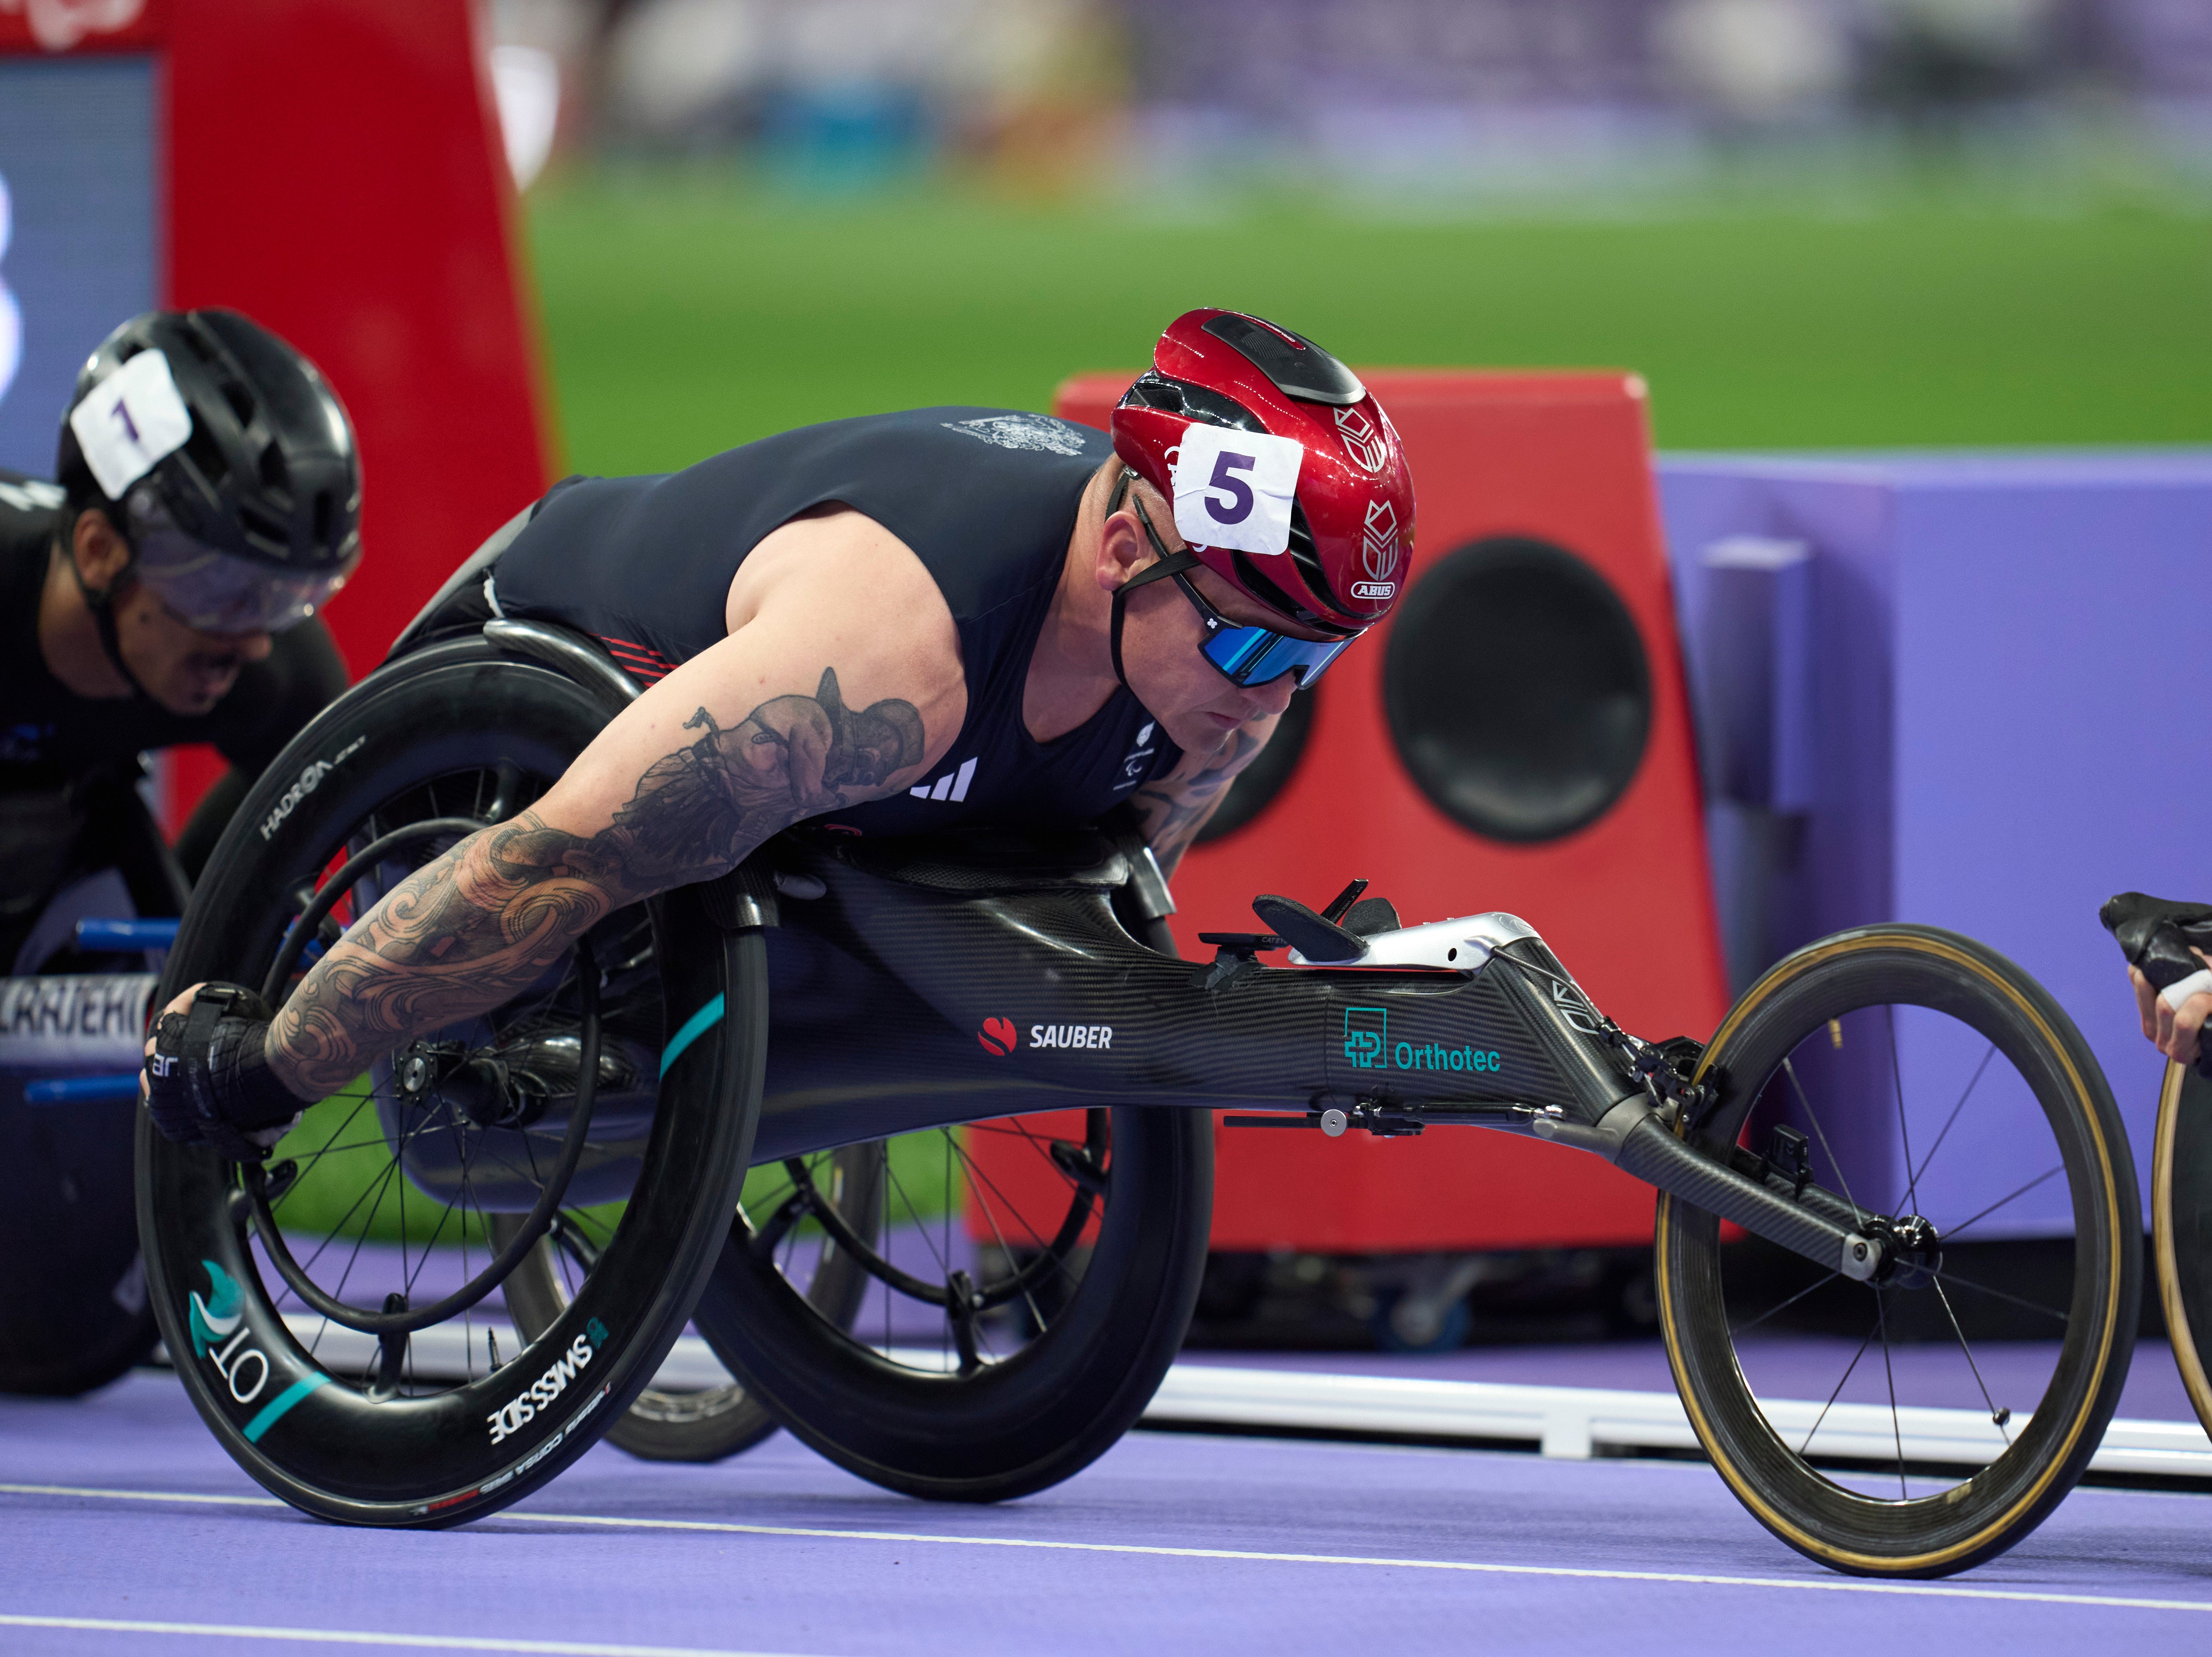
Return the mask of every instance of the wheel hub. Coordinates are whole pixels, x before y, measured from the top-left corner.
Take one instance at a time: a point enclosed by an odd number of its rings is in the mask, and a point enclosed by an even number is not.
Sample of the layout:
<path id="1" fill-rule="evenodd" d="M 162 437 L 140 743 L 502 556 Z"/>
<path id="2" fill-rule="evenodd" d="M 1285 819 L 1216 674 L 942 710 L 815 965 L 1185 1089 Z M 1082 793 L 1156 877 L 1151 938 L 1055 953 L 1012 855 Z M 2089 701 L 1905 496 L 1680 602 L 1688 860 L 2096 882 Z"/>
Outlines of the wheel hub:
<path id="1" fill-rule="evenodd" d="M 1923 1216 L 1909 1215 L 1898 1219 L 1875 1222 L 1869 1229 L 1880 1236 L 1884 1250 L 1884 1264 L 1875 1281 L 1898 1289 L 1914 1290 L 1928 1287 L 1942 1270 L 1941 1238 L 1936 1228 Z"/>
<path id="2" fill-rule="evenodd" d="M 547 1102 L 542 1090 L 519 1086 L 508 1064 L 495 1053 L 453 1044 L 421 1041 L 406 1049 L 394 1066 L 394 1078 L 404 1098 L 411 1105 L 425 1108 L 443 1102 L 478 1128 L 520 1128 L 528 1126 L 544 1114 Z"/>

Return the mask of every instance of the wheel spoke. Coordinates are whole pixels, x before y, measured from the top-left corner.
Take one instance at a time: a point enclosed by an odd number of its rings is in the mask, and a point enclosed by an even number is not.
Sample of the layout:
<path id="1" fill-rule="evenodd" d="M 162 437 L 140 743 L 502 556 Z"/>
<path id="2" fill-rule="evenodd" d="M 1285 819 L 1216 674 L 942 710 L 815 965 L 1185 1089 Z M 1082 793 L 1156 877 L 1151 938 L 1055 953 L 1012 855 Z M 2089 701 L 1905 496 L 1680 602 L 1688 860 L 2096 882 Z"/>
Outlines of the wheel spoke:
<path id="1" fill-rule="evenodd" d="M 1935 1290 L 1990 1411 L 1990 1417 L 2008 1448 L 2010 1443 L 2009 1435 L 2004 1431 L 2012 1412 L 2008 1408 L 2001 1409 L 1996 1405 L 1980 1373 L 1961 1326 L 1940 1281 L 1932 1281 L 1931 1285 Z"/>
<path id="2" fill-rule="evenodd" d="M 1879 1320 L 1875 1328 L 1870 1329 L 1844 1372 L 1800 1447 L 1798 1455 L 1802 1460 L 1808 1454 L 1810 1444 L 1868 1348 L 1871 1344 L 1880 1326 Z"/>
<path id="3" fill-rule="evenodd" d="M 1884 1366 L 1893 1423 L 1893 1431 L 1897 1454 L 1897 1467 L 1900 1490 L 1900 1501 L 1909 1500 L 1901 1440 L 1901 1424 L 1899 1419 L 1893 1369 L 1889 1343 L 1887 1333 L 1884 1295 L 1878 1288 L 1875 1291 L 1877 1314 L 1877 1328 L 1881 1332 Z"/>
<path id="4" fill-rule="evenodd" d="M 1893 1090 L 1896 1103 L 1901 1144 L 1907 1174 L 1907 1199 L 1911 1206 L 1908 1212 L 1917 1212 L 1917 1181 L 1905 1109 L 1902 1096 L 1901 1066 L 1898 1052 L 1893 1005 L 1886 1005 L 1884 1008 L 1892 1066 Z"/>
<path id="5" fill-rule="evenodd" d="M 2063 1171 L 2063 1162 L 2027 1182 L 1997 1201 L 1983 1209 L 1966 1221 L 1942 1234 L 1945 1241 L 1954 1241 L 1978 1222 Z"/>
<path id="6" fill-rule="evenodd" d="M 1842 1275 L 1839 1271 L 1831 1271 L 1745 1324 L 1731 1326 L 1729 1333 L 1732 1339 L 1741 1337 Z"/>
<path id="7" fill-rule="evenodd" d="M 1932 1278 L 1978 1292 L 2056 1320 L 2063 1325 L 2069 1321 L 2069 1314 L 1962 1277 L 1949 1269 L 1940 1269 L 1929 1273 Z"/>
<path id="8" fill-rule="evenodd" d="M 929 1235 L 926 1221 L 893 1167 L 887 1161 L 885 1170 L 889 1185 L 896 1189 L 925 1247 L 929 1249 L 938 1270 L 949 1279 L 952 1268 Z"/>
<path id="9" fill-rule="evenodd" d="M 995 1213 L 988 1199 L 981 1199 L 981 1205 L 994 1236 L 1001 1252 L 1006 1254 L 1011 1266 L 1013 1261 L 1012 1251 L 1008 1246 L 997 1220 Z M 1047 1328 L 1047 1321 L 1029 1285 L 1024 1284 L 1022 1296 L 1040 1334 Z M 963 1164 L 969 1164 L 964 1150 L 962 1155 Z M 974 1177 L 974 1171 L 970 1166 L 970 1177 Z"/>
<path id="10" fill-rule="evenodd" d="M 1783 1062 L 1783 1068 L 1820 1141 L 1823 1151 L 1828 1157 L 1848 1201 L 1855 1210 L 1862 1212 L 1850 1189 L 1846 1174 L 1829 1144 L 1818 1116 L 1813 1110 L 1805 1091 L 1796 1075 L 1792 1059 L 1785 1058 Z"/>
<path id="11" fill-rule="evenodd" d="M 962 1150 L 960 1156 L 963 1169 L 988 1195 L 997 1197 L 1021 1230 L 1026 1235 L 1030 1243 L 1041 1247 L 1050 1241 L 1028 1221 L 1018 1207 L 1006 1195 L 987 1173 L 979 1168 Z"/>
<path id="12" fill-rule="evenodd" d="M 1990 1042 L 1969 1083 L 1947 1118 L 1943 1126 L 1917 1169 L 1911 1168 L 1908 1161 L 1908 1188 L 1917 1183 L 1917 1178 L 1926 1172 L 1968 1100 L 1997 1051 L 1995 1043 Z"/>

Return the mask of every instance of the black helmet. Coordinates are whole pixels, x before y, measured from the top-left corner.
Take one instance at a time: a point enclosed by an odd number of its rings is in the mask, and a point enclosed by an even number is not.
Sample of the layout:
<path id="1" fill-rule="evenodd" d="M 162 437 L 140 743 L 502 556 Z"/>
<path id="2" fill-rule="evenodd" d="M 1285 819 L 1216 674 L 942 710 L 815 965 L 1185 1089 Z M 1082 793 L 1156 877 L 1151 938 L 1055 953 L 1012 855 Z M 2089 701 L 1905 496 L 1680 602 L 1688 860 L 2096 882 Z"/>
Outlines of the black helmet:
<path id="1" fill-rule="evenodd" d="M 148 312 L 115 329 L 94 352 L 79 377 L 61 433 L 57 476 L 76 502 L 105 504 L 134 554 L 132 571 L 194 625 L 229 632 L 274 629 L 310 614 L 349 574 L 359 558 L 360 464 L 352 425 L 341 402 L 314 366 L 283 339 L 236 312 Z M 149 351 L 161 360 L 128 371 L 148 431 L 140 432 L 117 376 Z"/>

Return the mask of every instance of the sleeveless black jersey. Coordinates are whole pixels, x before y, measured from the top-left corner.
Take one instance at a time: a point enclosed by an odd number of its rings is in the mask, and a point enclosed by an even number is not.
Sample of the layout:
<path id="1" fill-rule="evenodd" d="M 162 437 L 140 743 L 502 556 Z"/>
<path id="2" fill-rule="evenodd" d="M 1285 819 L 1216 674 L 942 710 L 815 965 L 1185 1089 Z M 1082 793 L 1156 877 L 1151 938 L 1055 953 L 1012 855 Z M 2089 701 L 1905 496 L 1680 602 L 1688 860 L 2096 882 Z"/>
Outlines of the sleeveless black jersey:
<path id="1" fill-rule="evenodd" d="M 1022 721 L 1027 670 L 1056 587 L 1084 487 L 1112 449 L 1105 434 L 1031 413 L 950 406 L 853 419 L 794 430 L 726 452 L 672 475 L 570 480 L 556 487 L 495 563 L 489 592 L 502 616 L 558 622 L 595 635 L 637 680 L 648 684 L 725 637 L 727 592 L 742 559 L 771 531 L 811 507 L 839 501 L 880 524 L 915 553 L 939 586 L 958 630 L 969 701 L 963 727 L 935 771 L 903 795 L 837 810 L 827 820 L 871 834 L 923 834 L 973 822 L 1039 827 L 1089 822 L 1175 765 L 1182 756 L 1133 696 L 1121 688 L 1091 720 L 1048 743 L 1034 740 Z"/>

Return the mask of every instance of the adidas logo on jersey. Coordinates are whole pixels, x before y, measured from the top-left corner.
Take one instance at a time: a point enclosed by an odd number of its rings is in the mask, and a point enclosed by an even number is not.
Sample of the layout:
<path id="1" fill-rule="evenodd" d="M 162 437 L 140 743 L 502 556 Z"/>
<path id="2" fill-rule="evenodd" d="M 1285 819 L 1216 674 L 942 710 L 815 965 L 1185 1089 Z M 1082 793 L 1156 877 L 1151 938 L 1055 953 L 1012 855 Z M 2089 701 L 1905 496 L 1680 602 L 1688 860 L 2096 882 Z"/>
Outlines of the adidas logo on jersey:
<path id="1" fill-rule="evenodd" d="M 965 799 L 977 765 L 976 758 L 969 758 L 963 762 L 957 770 L 936 780 L 933 784 L 926 783 L 909 788 L 909 794 L 917 798 L 958 803 Z"/>

